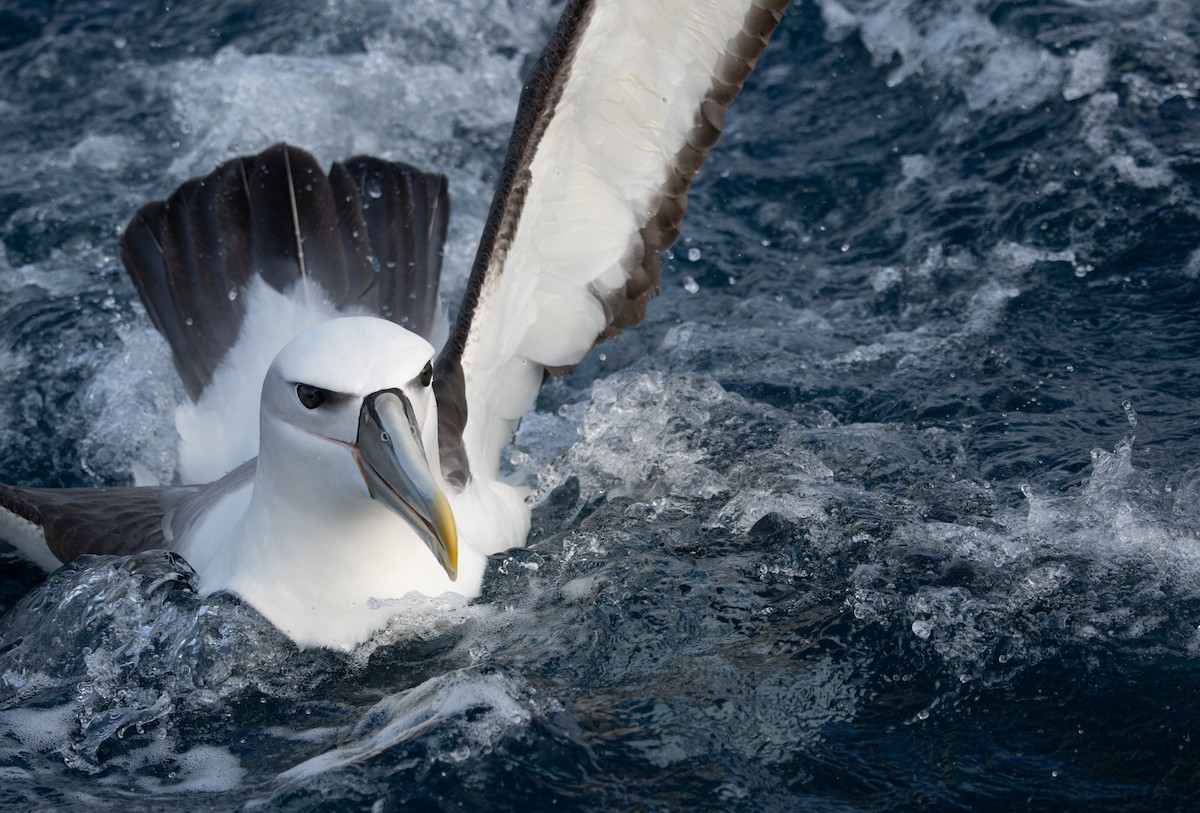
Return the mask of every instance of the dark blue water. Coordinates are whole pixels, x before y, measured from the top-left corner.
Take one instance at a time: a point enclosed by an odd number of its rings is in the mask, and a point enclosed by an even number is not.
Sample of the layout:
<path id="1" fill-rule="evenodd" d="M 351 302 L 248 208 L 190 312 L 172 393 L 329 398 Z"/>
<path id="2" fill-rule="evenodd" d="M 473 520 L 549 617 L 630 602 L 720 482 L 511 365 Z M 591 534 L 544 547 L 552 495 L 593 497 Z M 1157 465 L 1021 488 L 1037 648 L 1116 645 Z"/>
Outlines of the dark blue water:
<path id="1" fill-rule="evenodd" d="M 686 226 L 645 324 L 595 351 L 574 374 L 549 384 L 510 454 L 538 500 L 528 549 L 494 557 L 483 599 L 468 607 L 429 604 L 350 656 L 300 651 L 234 598 L 198 599 L 187 563 L 160 556 L 81 562 L 47 579 L 10 553 L 0 556 L 0 798 L 8 807 L 417 808 L 856 810 L 929 809 L 1184 809 L 1200 807 L 1200 467 L 1195 456 L 1200 394 L 1200 15 L 1189 0 L 1000 3 L 941 0 L 826 0 L 792 7 L 694 188 Z M 116 260 L 116 235 L 136 206 L 224 159 L 286 138 L 328 161 L 368 151 L 447 172 L 455 202 L 448 287 L 461 289 L 524 73 L 557 13 L 553 5 L 357 1 L 325 3 L 6 3 L 0 16 L 0 479 L 51 485 L 128 482 L 132 463 L 165 477 L 174 469 L 172 409 L 184 395 Z"/>

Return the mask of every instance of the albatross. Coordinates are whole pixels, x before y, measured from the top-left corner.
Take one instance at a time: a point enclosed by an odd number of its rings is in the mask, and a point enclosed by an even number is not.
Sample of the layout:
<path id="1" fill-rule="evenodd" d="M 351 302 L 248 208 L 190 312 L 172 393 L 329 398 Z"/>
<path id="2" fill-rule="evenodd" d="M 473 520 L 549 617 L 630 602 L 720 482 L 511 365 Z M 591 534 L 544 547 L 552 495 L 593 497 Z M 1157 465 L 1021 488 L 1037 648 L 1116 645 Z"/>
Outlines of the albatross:
<path id="1" fill-rule="evenodd" d="M 678 238 L 690 182 L 722 131 L 725 116 L 779 21 L 787 0 L 571 0 L 527 79 L 483 235 L 452 325 L 440 315 L 438 288 L 450 205 L 444 176 L 364 155 L 334 164 L 327 174 L 305 151 L 283 144 L 227 162 L 136 212 L 121 238 L 121 257 L 151 321 L 166 340 L 189 399 L 175 412 L 180 438 L 178 483 L 151 486 L 51 489 L 0 484 L 0 536 L 49 571 L 83 554 L 126 554 L 163 548 L 181 555 L 195 569 L 201 594 L 225 590 L 241 597 L 301 646 L 351 649 L 388 624 L 395 601 L 411 594 L 479 596 L 488 554 L 524 545 L 531 517 L 522 493 L 500 480 L 499 459 L 546 377 L 573 368 L 594 345 L 641 321 L 661 276 L 658 254 Z"/>

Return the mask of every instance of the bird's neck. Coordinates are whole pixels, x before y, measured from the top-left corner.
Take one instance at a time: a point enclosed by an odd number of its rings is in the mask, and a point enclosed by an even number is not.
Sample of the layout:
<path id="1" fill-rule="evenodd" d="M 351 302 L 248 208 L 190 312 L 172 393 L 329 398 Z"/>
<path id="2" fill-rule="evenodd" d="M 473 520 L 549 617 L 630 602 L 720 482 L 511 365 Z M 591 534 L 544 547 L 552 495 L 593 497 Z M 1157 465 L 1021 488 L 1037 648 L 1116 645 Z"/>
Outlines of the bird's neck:
<path id="1" fill-rule="evenodd" d="M 299 643 L 345 648 L 362 641 L 384 626 L 411 592 L 433 597 L 450 591 L 472 597 L 479 593 L 483 564 L 472 560 L 465 563 L 472 572 L 452 583 L 420 537 L 399 516 L 369 497 L 364 483 L 360 494 L 338 490 L 338 484 L 362 482 L 357 471 L 335 472 L 339 462 L 335 456 L 308 471 L 326 470 L 320 481 L 307 483 L 305 472 L 282 470 L 268 457 L 260 458 L 252 495 L 242 516 L 230 530 L 221 565 L 210 568 L 211 579 L 201 572 L 201 590 L 206 593 L 224 589 L 236 593 Z M 355 465 L 349 453 L 344 454 L 351 467 Z"/>

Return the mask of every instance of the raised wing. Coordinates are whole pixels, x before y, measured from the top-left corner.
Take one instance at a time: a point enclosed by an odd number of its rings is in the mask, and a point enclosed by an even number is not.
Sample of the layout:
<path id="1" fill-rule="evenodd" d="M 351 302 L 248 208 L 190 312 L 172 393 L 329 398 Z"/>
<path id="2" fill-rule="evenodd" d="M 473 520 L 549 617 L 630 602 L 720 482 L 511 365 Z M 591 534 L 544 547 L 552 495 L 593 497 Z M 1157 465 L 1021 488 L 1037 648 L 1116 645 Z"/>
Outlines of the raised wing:
<path id="1" fill-rule="evenodd" d="M 154 325 L 170 343 L 176 367 L 192 400 L 176 414 L 181 438 L 179 473 L 184 482 L 208 482 L 257 454 L 259 389 L 270 362 L 288 341 L 310 325 L 341 314 L 368 314 L 388 318 L 440 345 L 438 292 L 443 246 L 450 217 L 446 178 L 402 164 L 361 156 L 334 165 L 327 176 L 309 153 L 280 143 L 257 155 L 232 159 L 206 176 L 187 181 L 166 200 L 149 203 L 137 212 L 121 238 L 121 256 Z"/>
<path id="2" fill-rule="evenodd" d="M 256 277 L 283 293 L 303 280 L 319 287 L 331 306 L 340 311 L 359 310 L 389 318 L 428 338 L 435 322 L 442 252 L 449 216 L 449 201 L 445 176 L 425 173 L 409 165 L 361 156 L 334 165 L 327 177 L 310 153 L 279 143 L 257 155 L 232 159 L 205 176 L 185 182 L 167 200 L 148 203 L 137 212 L 121 238 L 121 257 L 155 326 L 169 342 L 178 370 L 192 399 L 198 400 L 228 351 L 235 345 L 246 313 L 246 291 Z"/>
<path id="3" fill-rule="evenodd" d="M 498 187 L 454 329 L 438 362 L 437 390 L 442 468 L 448 481 L 462 486 L 471 475 L 495 477 L 501 448 L 510 440 L 520 418 L 531 408 L 545 375 L 571 368 L 595 344 L 640 321 L 661 276 L 657 253 L 678 238 L 690 182 L 721 133 L 726 111 L 756 63 L 785 8 L 787 0 L 570 0 L 557 28 L 526 83 Z"/>

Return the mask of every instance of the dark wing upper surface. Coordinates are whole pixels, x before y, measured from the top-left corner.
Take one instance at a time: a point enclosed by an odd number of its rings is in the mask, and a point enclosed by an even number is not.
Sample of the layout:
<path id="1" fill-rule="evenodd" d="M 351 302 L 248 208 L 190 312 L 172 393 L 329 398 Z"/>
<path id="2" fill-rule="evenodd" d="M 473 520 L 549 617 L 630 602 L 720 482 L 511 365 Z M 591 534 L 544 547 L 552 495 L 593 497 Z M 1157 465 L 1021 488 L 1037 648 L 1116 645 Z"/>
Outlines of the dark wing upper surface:
<path id="1" fill-rule="evenodd" d="M 334 165 L 327 176 L 309 153 L 280 143 L 257 155 L 232 159 L 207 175 L 184 183 L 167 199 L 146 204 L 135 215 L 121 238 L 121 256 L 151 319 L 170 344 L 176 366 L 192 399 L 197 401 L 228 351 L 236 343 L 245 313 L 247 289 L 256 276 L 281 293 L 304 280 L 320 287 L 335 310 L 359 310 L 388 318 L 429 337 L 436 317 L 442 250 L 450 214 L 446 178 L 399 163 L 361 156 Z"/>
<path id="2" fill-rule="evenodd" d="M 226 497 L 247 486 L 254 477 L 257 462 L 250 460 L 220 479 L 205 485 L 56 489 L 12 486 L 0 482 L 0 509 L 28 522 L 40 530 L 43 540 L 36 539 L 32 528 L 26 539 L 5 539 L 21 549 L 41 543 L 59 562 L 66 563 L 83 554 L 125 555 L 156 549 L 180 551 L 178 541 L 205 516 L 206 512 Z M 37 561 L 46 561 L 38 552 L 26 550 Z"/>
<path id="3" fill-rule="evenodd" d="M 574 366 L 593 345 L 640 321 L 660 279 L 658 252 L 678 238 L 691 180 L 722 131 L 726 111 L 752 70 L 783 13 L 787 0 L 569 0 L 560 22 L 525 85 L 499 183 L 457 320 L 438 364 L 437 390 L 443 473 L 453 482 L 464 483 L 473 471 L 494 476 L 499 453 L 534 400 L 545 374 Z"/>
<path id="4" fill-rule="evenodd" d="M 197 487 L 168 486 L 133 488 L 81 488 L 67 489 L 25 488 L 0 484 L 0 507 L 40 527 L 50 552 L 61 562 L 67 562 L 84 553 L 124 555 L 166 546 L 163 528 L 163 496 L 173 489 L 193 489 Z"/>
<path id="5" fill-rule="evenodd" d="M 439 174 L 426 173 L 406 164 L 359 156 L 334 165 L 330 175 L 331 184 L 342 186 L 344 175 L 354 186 L 359 204 L 358 209 L 342 206 L 341 234 L 350 236 L 358 226 L 355 215 L 361 215 L 369 248 L 368 260 L 379 284 L 376 307 L 372 308 L 372 292 L 367 288 L 348 292 L 348 299 L 427 338 L 437 316 L 440 272 L 450 210 L 446 177 Z"/>

